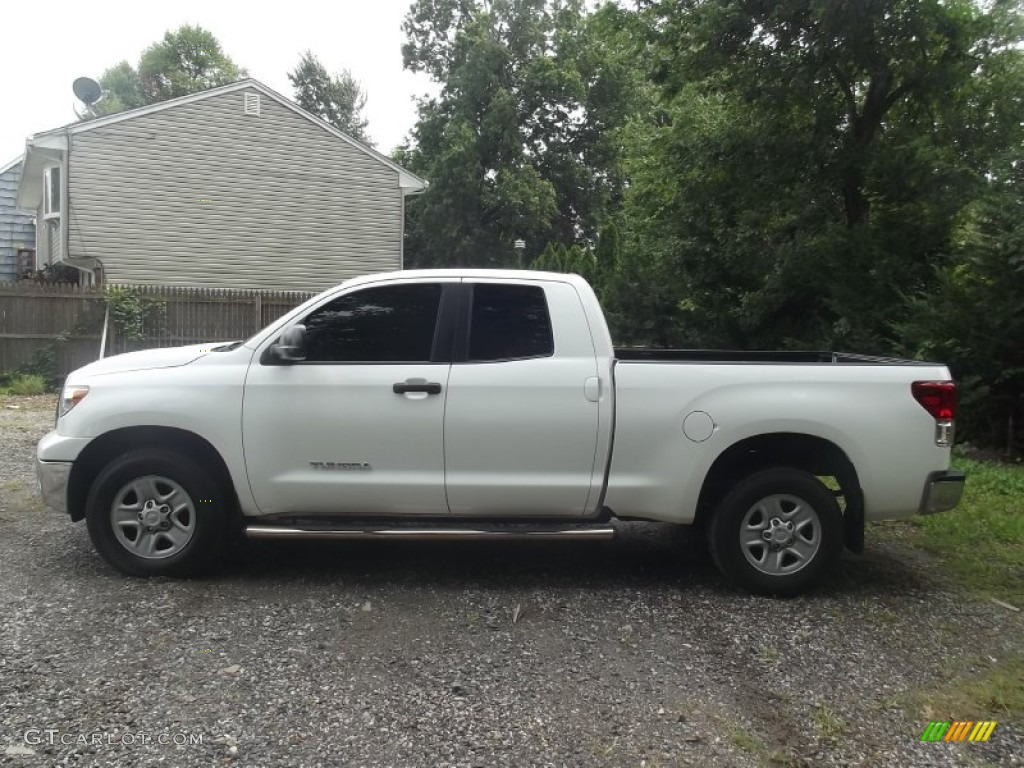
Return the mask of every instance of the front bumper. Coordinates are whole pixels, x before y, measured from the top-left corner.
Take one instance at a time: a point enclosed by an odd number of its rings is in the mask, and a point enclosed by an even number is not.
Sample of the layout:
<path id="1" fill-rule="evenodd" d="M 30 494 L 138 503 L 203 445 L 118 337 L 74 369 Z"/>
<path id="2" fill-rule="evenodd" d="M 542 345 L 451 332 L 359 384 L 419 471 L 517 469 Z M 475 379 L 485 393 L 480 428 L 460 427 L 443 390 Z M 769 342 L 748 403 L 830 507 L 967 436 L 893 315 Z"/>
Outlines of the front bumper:
<path id="1" fill-rule="evenodd" d="M 935 513 L 950 510 L 957 506 L 963 493 L 965 481 L 965 473 L 961 471 L 947 470 L 931 473 L 926 482 L 919 512 L 926 514 Z"/>
<path id="2" fill-rule="evenodd" d="M 37 480 L 40 494 L 45 504 L 53 510 L 64 513 L 68 513 L 68 484 L 73 464 L 69 462 L 51 461 L 42 461 L 37 458 L 36 464 Z"/>
<path id="3" fill-rule="evenodd" d="M 55 430 L 45 435 L 37 444 L 36 453 L 36 468 L 38 488 L 45 504 L 52 509 L 65 513 L 69 511 L 68 498 L 68 485 L 73 465 L 92 438 L 84 437 L 71 437 L 60 434 Z"/>

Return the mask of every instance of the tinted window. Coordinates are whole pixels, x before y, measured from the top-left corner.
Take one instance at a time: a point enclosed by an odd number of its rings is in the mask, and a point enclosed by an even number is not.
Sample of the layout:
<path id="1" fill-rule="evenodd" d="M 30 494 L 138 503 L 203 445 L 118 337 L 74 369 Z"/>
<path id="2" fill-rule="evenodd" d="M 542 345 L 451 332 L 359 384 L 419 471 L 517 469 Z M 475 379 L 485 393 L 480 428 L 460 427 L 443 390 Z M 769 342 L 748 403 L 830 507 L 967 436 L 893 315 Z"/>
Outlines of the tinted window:
<path id="1" fill-rule="evenodd" d="M 553 355 L 554 347 L 550 321 L 543 288 L 533 286 L 478 284 L 474 286 L 470 334 L 469 360 L 481 361 L 548 356 Z"/>
<path id="2" fill-rule="evenodd" d="M 307 361 L 370 362 L 426 362 L 430 360 L 442 286 L 435 284 L 418 284 L 370 288 L 337 298 L 305 318 Z"/>

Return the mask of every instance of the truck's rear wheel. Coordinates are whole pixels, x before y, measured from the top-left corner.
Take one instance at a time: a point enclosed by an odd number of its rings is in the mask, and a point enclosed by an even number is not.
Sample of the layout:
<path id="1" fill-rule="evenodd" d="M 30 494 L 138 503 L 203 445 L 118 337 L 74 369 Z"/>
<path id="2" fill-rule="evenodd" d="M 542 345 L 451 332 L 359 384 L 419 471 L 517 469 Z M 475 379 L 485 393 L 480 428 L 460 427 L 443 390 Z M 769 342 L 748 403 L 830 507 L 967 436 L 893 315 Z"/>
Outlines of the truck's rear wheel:
<path id="1" fill-rule="evenodd" d="M 198 574 L 208 567 L 224 547 L 229 518 L 226 500 L 215 478 L 204 468 L 185 456 L 160 449 L 142 449 L 116 457 L 102 470 L 90 490 L 86 504 L 86 520 L 91 539 L 98 552 L 113 566 L 130 575 L 141 576 L 163 575 L 186 576 Z"/>
<path id="2" fill-rule="evenodd" d="M 726 576 L 747 589 L 758 594 L 794 594 L 816 582 L 839 558 L 842 548 L 842 513 L 833 493 L 811 474 L 790 468 L 774 468 L 755 473 L 742 481 L 722 500 L 708 527 L 709 548 L 718 567 Z"/>

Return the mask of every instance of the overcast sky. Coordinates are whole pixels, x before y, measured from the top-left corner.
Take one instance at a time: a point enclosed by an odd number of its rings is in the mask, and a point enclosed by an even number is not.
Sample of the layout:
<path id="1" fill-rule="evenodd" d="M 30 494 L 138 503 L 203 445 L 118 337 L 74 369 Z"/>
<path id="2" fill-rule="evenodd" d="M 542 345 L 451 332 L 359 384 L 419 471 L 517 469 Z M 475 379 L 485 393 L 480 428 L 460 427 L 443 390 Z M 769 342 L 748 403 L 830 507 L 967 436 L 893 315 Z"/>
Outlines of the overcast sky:
<path id="1" fill-rule="evenodd" d="M 403 38 L 400 27 L 412 0 L 291 0 L 265 4 L 232 0 L 158 0 L 149 2 L 114 0 L 54 0 L 44 3 L 7 1 L 0 8 L 4 40 L 0 50 L 0 166 L 23 152 L 25 137 L 73 121 L 77 102 L 70 87 L 75 78 L 84 75 L 97 79 L 106 68 L 124 59 L 136 66 L 142 50 L 182 24 L 197 24 L 211 31 L 231 58 L 257 79 L 291 99 L 293 92 L 286 73 L 295 67 L 302 51 L 312 49 L 331 73 L 348 68 L 367 91 L 366 115 L 370 135 L 385 154 L 402 141 L 415 122 L 414 96 L 435 90 L 428 79 L 402 70 L 401 49 Z"/>

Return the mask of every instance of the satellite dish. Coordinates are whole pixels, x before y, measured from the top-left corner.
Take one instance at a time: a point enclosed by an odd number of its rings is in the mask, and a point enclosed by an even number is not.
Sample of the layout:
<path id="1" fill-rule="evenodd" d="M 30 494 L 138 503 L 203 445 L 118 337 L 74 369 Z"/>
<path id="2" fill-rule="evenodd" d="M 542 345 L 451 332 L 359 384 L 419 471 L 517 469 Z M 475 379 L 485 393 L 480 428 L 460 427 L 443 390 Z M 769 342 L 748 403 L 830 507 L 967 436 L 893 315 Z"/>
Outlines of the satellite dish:
<path id="1" fill-rule="evenodd" d="M 100 99 L 103 93 L 100 85 L 93 79 L 86 77 L 79 77 L 73 81 L 73 91 L 77 98 L 81 100 L 88 108 Z"/>

